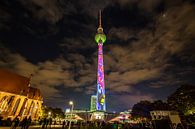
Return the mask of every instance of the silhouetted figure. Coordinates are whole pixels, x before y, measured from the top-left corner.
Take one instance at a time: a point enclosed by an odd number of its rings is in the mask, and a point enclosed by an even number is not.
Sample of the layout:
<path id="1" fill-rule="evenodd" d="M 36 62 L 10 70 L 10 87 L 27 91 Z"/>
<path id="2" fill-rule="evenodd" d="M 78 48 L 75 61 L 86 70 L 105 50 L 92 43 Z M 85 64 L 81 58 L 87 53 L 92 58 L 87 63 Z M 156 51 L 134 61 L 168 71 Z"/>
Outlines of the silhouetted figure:
<path id="1" fill-rule="evenodd" d="M 64 119 L 62 126 L 62 129 L 66 128 L 65 127 L 65 125 L 66 123 Z"/>
<path id="2" fill-rule="evenodd" d="M 19 119 L 17 115 L 16 117 L 13 121 L 11 127 L 11 129 L 16 129 L 19 124 L 20 120 L 19 122 Z"/>
<path id="3" fill-rule="evenodd" d="M 126 122 L 123 127 L 125 129 L 129 129 L 129 126 Z"/>
<path id="4" fill-rule="evenodd" d="M 182 125 L 180 124 L 178 124 L 176 128 L 177 129 L 184 129 Z"/>
<path id="5" fill-rule="evenodd" d="M 49 127 L 51 129 L 52 122 L 52 118 L 50 117 L 48 121 Z"/>
<path id="6" fill-rule="evenodd" d="M 54 120 L 54 128 L 56 124 L 56 120 Z"/>
<path id="7" fill-rule="evenodd" d="M 39 125 L 43 124 L 42 123 L 42 120 L 39 116 L 38 121 Z"/>
<path id="8" fill-rule="evenodd" d="M 30 125 L 32 120 L 31 117 L 31 115 L 27 120 L 26 129 L 28 129 Z"/>
<path id="9" fill-rule="evenodd" d="M 0 114 L 0 126 L 2 126 L 2 120 L 3 118 Z"/>
<path id="10" fill-rule="evenodd" d="M 47 120 L 45 117 L 43 120 L 42 128 L 44 129 L 45 127 L 48 128 L 46 126 Z"/>
<path id="11" fill-rule="evenodd" d="M 26 117 L 22 120 L 21 125 L 21 129 L 26 129 L 27 121 L 27 117 Z"/>
<path id="12" fill-rule="evenodd" d="M 115 129 L 118 129 L 118 125 L 115 121 L 112 126 L 114 126 L 111 128 Z"/>
<path id="13" fill-rule="evenodd" d="M 46 129 L 49 123 L 49 119 L 46 119 Z"/>

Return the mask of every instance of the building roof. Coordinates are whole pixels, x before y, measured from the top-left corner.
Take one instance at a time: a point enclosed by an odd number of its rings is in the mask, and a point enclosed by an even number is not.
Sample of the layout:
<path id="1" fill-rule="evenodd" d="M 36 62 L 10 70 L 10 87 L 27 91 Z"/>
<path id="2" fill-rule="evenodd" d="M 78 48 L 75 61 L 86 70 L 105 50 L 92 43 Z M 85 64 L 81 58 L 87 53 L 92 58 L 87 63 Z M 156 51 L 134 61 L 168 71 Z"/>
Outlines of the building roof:
<path id="1" fill-rule="evenodd" d="M 28 98 L 33 99 L 39 100 L 43 100 L 43 98 L 39 89 L 37 88 L 31 87 L 27 87 L 29 88 L 28 97 Z"/>
<path id="2" fill-rule="evenodd" d="M 31 79 L 17 74 L 11 71 L 5 69 L 1 69 L 0 67 L 0 91 L 7 92 L 20 95 L 29 96 L 27 97 L 31 99 L 42 100 L 42 96 L 40 90 L 36 88 L 30 87 L 28 87 L 30 80 Z"/>
<path id="3" fill-rule="evenodd" d="M 21 94 L 23 95 L 27 94 L 27 88 L 29 83 L 29 79 L 27 78 L 12 72 L 5 69 L 0 69 L 0 91 L 8 92 L 17 94 Z"/>

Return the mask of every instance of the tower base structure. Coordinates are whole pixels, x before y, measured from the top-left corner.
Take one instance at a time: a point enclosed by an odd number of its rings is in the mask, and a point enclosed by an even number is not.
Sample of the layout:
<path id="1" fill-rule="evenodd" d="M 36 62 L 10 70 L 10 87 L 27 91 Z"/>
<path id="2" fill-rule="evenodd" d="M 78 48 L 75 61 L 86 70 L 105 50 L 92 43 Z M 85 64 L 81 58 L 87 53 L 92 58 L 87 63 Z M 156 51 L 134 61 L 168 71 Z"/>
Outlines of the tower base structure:
<path id="1" fill-rule="evenodd" d="M 107 114 L 103 111 L 94 111 L 93 113 L 92 111 L 91 117 L 91 121 L 105 121 L 105 114 Z"/>

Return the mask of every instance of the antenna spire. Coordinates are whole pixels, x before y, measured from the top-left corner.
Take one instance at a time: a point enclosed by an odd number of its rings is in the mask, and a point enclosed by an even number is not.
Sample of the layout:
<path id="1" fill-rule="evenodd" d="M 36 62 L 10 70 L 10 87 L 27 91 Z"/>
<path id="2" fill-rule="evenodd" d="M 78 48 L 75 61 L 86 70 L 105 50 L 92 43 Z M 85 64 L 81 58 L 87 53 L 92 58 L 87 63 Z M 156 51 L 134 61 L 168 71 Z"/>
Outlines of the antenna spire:
<path id="1" fill-rule="evenodd" d="M 102 22 L 101 10 L 99 10 L 99 26 L 97 30 L 98 33 L 103 33 Z"/>
<path id="2" fill-rule="evenodd" d="M 101 17 L 101 10 L 99 10 L 99 28 L 102 28 L 102 24 Z"/>

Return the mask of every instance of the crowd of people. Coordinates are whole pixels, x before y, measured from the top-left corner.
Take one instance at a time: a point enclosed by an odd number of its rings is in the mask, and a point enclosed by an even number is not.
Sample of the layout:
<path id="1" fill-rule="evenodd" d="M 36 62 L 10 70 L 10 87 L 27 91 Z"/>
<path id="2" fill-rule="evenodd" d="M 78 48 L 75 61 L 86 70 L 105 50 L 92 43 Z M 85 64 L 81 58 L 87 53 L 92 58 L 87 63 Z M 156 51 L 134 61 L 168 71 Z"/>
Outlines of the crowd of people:
<path id="1" fill-rule="evenodd" d="M 71 122 L 71 128 L 72 129 L 154 129 L 150 125 L 145 123 L 143 124 L 144 123 L 134 124 L 126 123 L 124 124 L 116 122 L 112 123 L 108 123 L 103 121 L 94 121 L 96 122 L 89 121 L 87 122 L 80 121 L 76 122 Z M 50 129 L 51 128 L 52 120 L 44 118 L 40 124 L 41 124 L 43 129 L 48 129 L 48 128 Z M 62 129 L 68 129 L 70 122 L 65 120 L 62 122 L 58 122 L 58 123 Z M 53 127 L 55 127 L 55 122 L 54 120 L 52 128 Z"/>
<path id="2" fill-rule="evenodd" d="M 129 124 L 125 123 L 127 124 L 117 123 L 118 122 L 114 123 L 108 123 L 101 121 L 103 122 L 89 122 L 91 121 L 85 122 L 81 122 L 82 121 L 78 122 L 71 122 L 71 128 L 72 129 L 132 129 L 136 128 L 137 129 L 153 129 L 151 128 L 150 127 L 146 125 L 140 124 L 135 125 Z M 55 127 L 56 122 L 54 120 L 52 123 L 52 119 L 49 118 L 49 119 L 44 118 L 40 123 L 40 124 L 42 128 L 43 129 L 51 129 L 51 127 Z M 62 122 L 58 122 L 58 125 L 61 125 L 57 127 L 64 129 L 68 129 L 70 122 L 65 120 Z M 52 125 L 54 126 L 51 126 Z"/>
<path id="3" fill-rule="evenodd" d="M 15 129 L 19 126 L 21 126 L 21 129 L 28 129 L 30 125 L 32 120 L 30 115 L 28 118 L 27 116 L 22 119 L 20 122 L 19 117 L 20 116 L 16 116 L 13 120 L 11 125 L 11 129 Z"/>
<path id="4" fill-rule="evenodd" d="M 72 124 L 72 127 L 75 127 L 75 129 L 153 129 L 148 126 L 140 124 L 136 124 L 135 126 L 135 124 L 125 123 L 120 123 L 116 122 L 112 123 L 108 123 L 101 121 L 103 122 L 92 122 L 82 123 Z"/>
<path id="5" fill-rule="evenodd" d="M 39 124 L 43 126 L 42 127 L 43 129 L 47 128 L 45 129 L 50 128 L 51 128 L 52 122 L 52 118 L 51 117 L 49 118 L 45 118 L 41 120 L 40 120 Z M 54 121 L 54 126 L 56 123 L 56 121 Z"/>
<path id="6" fill-rule="evenodd" d="M 27 117 L 28 116 L 24 117 L 21 121 L 18 116 L 14 118 L 11 123 L 11 129 L 29 129 L 30 125 L 38 125 L 39 128 L 45 129 L 49 129 L 57 127 L 58 128 L 64 129 L 68 129 L 69 125 L 71 125 L 71 129 L 187 129 L 187 128 L 182 125 L 178 125 L 174 126 L 174 125 L 166 121 L 152 121 L 148 122 L 134 123 L 116 122 L 112 123 L 101 121 L 76 121 L 69 123 L 71 122 L 66 120 L 56 121 L 54 118 L 53 121 L 51 117 L 50 117 L 39 119 L 38 121 L 34 121 L 32 122 L 31 116 Z M 193 128 L 188 128 L 188 129 L 192 129 Z"/>
<path id="7" fill-rule="evenodd" d="M 70 129 L 188 129 L 186 128 L 180 124 L 178 124 L 178 125 L 174 127 L 169 123 L 157 123 L 159 124 L 150 122 L 134 123 L 122 123 L 118 122 L 110 123 L 102 121 L 96 122 L 98 121 L 94 122 L 88 121 L 90 122 L 75 122 L 77 123 L 72 122 L 71 125 L 72 128 Z M 62 125 L 62 129 L 68 129 L 69 123 L 64 121 Z"/>

